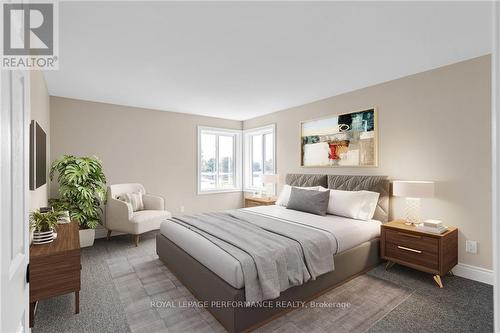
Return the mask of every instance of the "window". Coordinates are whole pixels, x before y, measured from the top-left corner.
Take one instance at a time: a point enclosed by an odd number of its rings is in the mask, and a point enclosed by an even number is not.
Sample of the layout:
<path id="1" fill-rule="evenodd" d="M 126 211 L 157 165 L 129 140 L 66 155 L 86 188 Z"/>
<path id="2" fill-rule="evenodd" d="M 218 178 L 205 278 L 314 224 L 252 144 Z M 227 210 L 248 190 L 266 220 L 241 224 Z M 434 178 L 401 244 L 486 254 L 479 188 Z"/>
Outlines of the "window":
<path id="1" fill-rule="evenodd" d="M 241 191 L 241 131 L 204 127 L 199 126 L 198 129 L 198 194 L 232 191 Z"/>
<path id="2" fill-rule="evenodd" d="M 275 124 L 268 126 L 244 131 L 244 188 L 249 191 L 260 190 L 263 186 L 261 179 L 262 174 L 276 174 L 275 155 Z"/>

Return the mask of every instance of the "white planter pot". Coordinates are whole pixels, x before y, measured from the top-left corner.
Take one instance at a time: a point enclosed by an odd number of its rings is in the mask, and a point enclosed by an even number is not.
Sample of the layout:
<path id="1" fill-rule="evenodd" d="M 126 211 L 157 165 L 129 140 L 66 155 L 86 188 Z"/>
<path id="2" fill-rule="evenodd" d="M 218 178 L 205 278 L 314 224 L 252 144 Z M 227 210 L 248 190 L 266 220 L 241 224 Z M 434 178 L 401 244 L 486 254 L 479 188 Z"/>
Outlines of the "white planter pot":
<path id="1" fill-rule="evenodd" d="M 95 234 L 95 229 L 82 229 L 84 230 L 79 230 L 80 246 L 81 248 L 86 247 L 92 246 L 94 244 Z"/>
<path id="2" fill-rule="evenodd" d="M 45 244 L 53 242 L 54 238 L 54 232 L 52 231 L 48 231 L 42 232 L 34 231 L 33 234 L 33 244 L 37 245 L 38 244 Z"/>

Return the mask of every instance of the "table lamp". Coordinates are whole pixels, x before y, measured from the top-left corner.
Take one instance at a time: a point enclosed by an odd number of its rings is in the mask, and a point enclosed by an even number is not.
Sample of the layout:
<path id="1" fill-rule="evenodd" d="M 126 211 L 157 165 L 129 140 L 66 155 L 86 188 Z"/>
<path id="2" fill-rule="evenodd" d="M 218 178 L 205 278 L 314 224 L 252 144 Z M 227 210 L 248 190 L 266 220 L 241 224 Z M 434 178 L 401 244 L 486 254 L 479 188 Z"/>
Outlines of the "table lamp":
<path id="1" fill-rule="evenodd" d="M 433 197 L 434 195 L 434 182 L 430 181 L 393 181 L 393 195 L 399 197 L 406 197 L 406 202 L 405 219 L 407 224 L 411 224 L 415 225 L 421 222 L 420 213 L 420 198 Z"/>
<path id="2" fill-rule="evenodd" d="M 263 186 L 263 194 L 267 195 L 268 198 L 270 198 L 272 192 L 274 195 L 274 185 L 278 184 L 279 180 L 279 175 L 277 174 L 263 174 L 262 176 L 261 174 L 261 179 Z M 267 191 L 267 185 L 272 185 L 272 189 L 271 191 Z"/>

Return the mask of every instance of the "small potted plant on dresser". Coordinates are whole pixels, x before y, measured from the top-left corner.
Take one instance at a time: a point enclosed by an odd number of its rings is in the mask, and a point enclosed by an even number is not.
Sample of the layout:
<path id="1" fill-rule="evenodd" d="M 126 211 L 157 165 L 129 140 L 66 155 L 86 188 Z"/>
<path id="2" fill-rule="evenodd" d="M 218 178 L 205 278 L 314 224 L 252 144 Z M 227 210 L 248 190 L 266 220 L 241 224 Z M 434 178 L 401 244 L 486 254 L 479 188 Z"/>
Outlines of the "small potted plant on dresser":
<path id="1" fill-rule="evenodd" d="M 100 222 L 102 213 L 102 206 L 105 202 L 106 198 L 106 178 L 103 171 L 102 162 L 96 157 L 80 157 L 69 155 L 65 155 L 53 162 L 50 171 L 50 179 L 52 180 L 56 171 L 58 174 L 57 180 L 59 184 L 59 198 L 49 200 L 50 205 L 57 210 L 64 210 L 70 212 L 71 219 L 77 221 L 80 227 L 80 247 L 92 246 L 95 238 L 95 229 Z"/>
<path id="2" fill-rule="evenodd" d="M 30 212 L 30 228 L 33 232 L 33 244 L 44 244 L 52 242 L 56 236 L 56 228 L 58 223 L 58 219 L 62 216 L 62 212 L 56 211 L 51 211 L 43 213 L 38 210 Z"/>

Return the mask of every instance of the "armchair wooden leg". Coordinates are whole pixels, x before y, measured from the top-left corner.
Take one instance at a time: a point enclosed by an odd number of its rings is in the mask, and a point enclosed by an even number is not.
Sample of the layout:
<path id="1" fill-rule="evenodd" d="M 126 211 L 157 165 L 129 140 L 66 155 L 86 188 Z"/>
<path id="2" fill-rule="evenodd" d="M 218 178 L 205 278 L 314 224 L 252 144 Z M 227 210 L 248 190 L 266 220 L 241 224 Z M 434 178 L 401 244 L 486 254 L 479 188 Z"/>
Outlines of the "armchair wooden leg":
<path id="1" fill-rule="evenodd" d="M 137 247 L 139 242 L 139 235 L 133 235 L 133 241 L 135 246 Z"/>
<path id="2" fill-rule="evenodd" d="M 113 231 L 109 230 L 107 232 L 107 240 L 109 240 L 111 236 L 111 232 Z"/>

